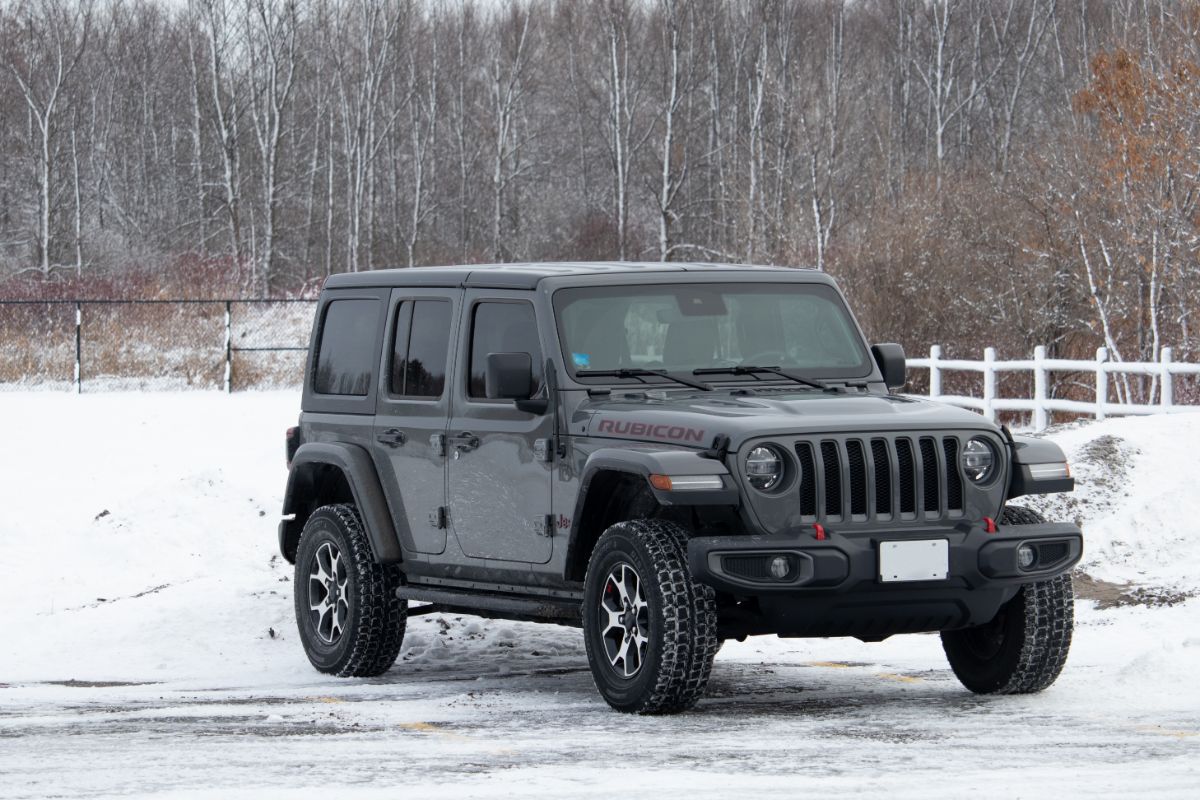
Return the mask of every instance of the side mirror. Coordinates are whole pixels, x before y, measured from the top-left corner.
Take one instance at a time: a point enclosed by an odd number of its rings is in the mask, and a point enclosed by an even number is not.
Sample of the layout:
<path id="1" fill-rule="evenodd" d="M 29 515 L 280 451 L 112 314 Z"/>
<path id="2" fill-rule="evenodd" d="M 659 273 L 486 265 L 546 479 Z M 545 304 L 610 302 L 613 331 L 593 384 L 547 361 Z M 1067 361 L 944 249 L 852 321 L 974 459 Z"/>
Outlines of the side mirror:
<path id="1" fill-rule="evenodd" d="M 532 361 L 529 353 L 489 353 L 486 358 L 485 389 L 486 398 L 492 399 L 527 400 L 532 396 L 533 381 Z"/>
<path id="2" fill-rule="evenodd" d="M 906 361 L 903 349 L 899 344 L 890 343 L 872 345 L 871 351 L 875 361 L 879 367 L 886 385 L 890 389 L 900 389 L 906 384 Z"/>

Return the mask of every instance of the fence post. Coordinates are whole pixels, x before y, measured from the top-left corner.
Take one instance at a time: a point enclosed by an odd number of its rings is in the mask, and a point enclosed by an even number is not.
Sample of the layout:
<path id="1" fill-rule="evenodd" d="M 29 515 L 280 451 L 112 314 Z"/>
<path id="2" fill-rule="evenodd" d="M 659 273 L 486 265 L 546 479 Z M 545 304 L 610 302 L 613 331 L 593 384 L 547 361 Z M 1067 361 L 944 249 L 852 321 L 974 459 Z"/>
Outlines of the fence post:
<path id="1" fill-rule="evenodd" d="M 1105 406 L 1107 402 L 1108 390 L 1108 373 L 1104 366 L 1108 356 L 1107 347 L 1098 347 L 1095 357 L 1096 362 L 1095 383 L 1095 409 L 1094 416 L 1096 420 L 1104 420 L 1106 416 Z"/>
<path id="2" fill-rule="evenodd" d="M 1161 371 L 1160 386 L 1160 403 L 1162 408 L 1169 409 L 1173 404 L 1173 377 L 1170 369 L 1173 359 L 1173 347 L 1162 347 L 1160 354 L 1160 367 Z"/>
<path id="3" fill-rule="evenodd" d="M 81 302 L 76 299 L 75 306 L 75 350 L 74 381 L 78 395 L 82 393 L 81 350 Z"/>
<path id="4" fill-rule="evenodd" d="M 993 402 L 996 396 L 996 373 L 994 367 L 996 352 L 993 347 L 985 347 L 984 354 L 983 390 L 984 414 L 989 421 L 995 422 L 996 417 Z"/>
<path id="5" fill-rule="evenodd" d="M 1035 405 L 1033 418 L 1035 431 L 1044 431 L 1048 426 L 1048 412 L 1045 406 L 1047 398 L 1047 372 L 1043 364 L 1045 357 L 1045 347 L 1039 345 L 1034 348 L 1034 401 Z"/>
<path id="6" fill-rule="evenodd" d="M 929 386 L 929 393 L 930 397 L 936 397 L 941 395 L 941 371 L 937 363 L 942 354 L 942 349 L 940 345 L 932 345 L 930 349 Z"/>
<path id="7" fill-rule="evenodd" d="M 224 382 L 224 386 L 226 394 L 231 394 L 232 390 L 231 328 L 231 300 L 225 300 L 225 324 L 224 335 L 225 357 Z"/>

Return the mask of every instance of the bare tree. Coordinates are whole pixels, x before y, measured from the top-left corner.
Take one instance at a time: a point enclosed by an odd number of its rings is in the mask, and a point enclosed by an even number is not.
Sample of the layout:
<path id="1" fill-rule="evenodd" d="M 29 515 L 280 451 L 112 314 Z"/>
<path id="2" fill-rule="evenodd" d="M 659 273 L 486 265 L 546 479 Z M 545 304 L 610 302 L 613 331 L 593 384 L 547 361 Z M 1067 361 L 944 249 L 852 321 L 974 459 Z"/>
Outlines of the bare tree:
<path id="1" fill-rule="evenodd" d="M 685 21 L 680 19 L 680 9 L 677 0 L 661 0 L 663 18 L 663 42 L 666 95 L 662 110 L 662 142 L 659 157 L 661 170 L 657 196 L 658 218 L 659 260 L 668 261 L 674 253 L 673 227 L 678 218 L 677 204 L 686 173 L 686 161 L 676 154 L 676 119 L 681 107 L 692 88 L 694 65 L 689 48 L 686 65 L 681 64 L 681 27 Z M 689 13 L 687 23 L 694 25 L 694 19 Z"/>
<path id="2" fill-rule="evenodd" d="M 52 186 L 57 128 L 64 91 L 84 56 L 91 31 L 94 1 L 73 2 L 66 0 L 26 0 L 17 9 L 17 28 L 7 46 L 8 56 L 6 66 L 18 85 L 33 124 L 38 198 L 37 270 L 46 277 L 52 269 L 51 244 Z"/>
<path id="3" fill-rule="evenodd" d="M 276 255 L 276 235 L 280 146 L 297 70 L 297 30 L 299 25 L 297 0 L 247 0 L 245 28 L 249 61 L 249 103 L 259 152 L 262 189 L 263 242 L 258 249 L 261 268 L 257 271 L 262 291 L 269 296 L 273 287 Z"/>
<path id="4" fill-rule="evenodd" d="M 519 176 L 523 169 L 519 156 L 521 148 L 526 144 L 527 134 L 517 130 L 517 114 L 527 90 L 525 76 L 531 57 L 530 14 L 514 2 L 508 8 L 503 25 L 509 35 L 497 38 L 492 54 L 490 74 L 492 143 L 492 257 L 498 261 L 508 260 L 503 240 L 506 215 L 505 201 L 511 182 Z"/>
<path id="5" fill-rule="evenodd" d="M 394 104 L 407 106 L 409 123 L 405 132 L 409 147 L 408 170 L 409 179 L 408 188 L 404 193 L 409 203 L 409 210 L 403 242 L 405 249 L 407 266 L 416 266 L 416 251 L 423 224 L 437 208 L 431 198 L 431 189 L 434 184 L 433 167 L 433 149 L 436 143 L 440 109 L 438 93 L 440 64 L 436 37 L 429 40 L 427 50 L 416 41 L 412 41 L 407 49 L 409 53 L 407 83 L 403 98 L 394 100 Z M 401 165 L 396 160 L 393 175 Z M 412 38 L 419 36 L 424 32 L 417 32 Z"/>
<path id="6" fill-rule="evenodd" d="M 373 163 L 399 113 L 397 108 L 386 119 L 380 120 L 380 103 L 388 71 L 393 68 L 393 49 L 406 7 L 393 0 L 353 0 L 335 14 L 335 64 L 345 163 L 348 224 L 346 239 L 346 270 L 358 272 L 363 256 L 364 223 L 369 215 L 368 201 L 373 181 Z"/>
<path id="7" fill-rule="evenodd" d="M 240 74 L 229 62 L 239 59 L 236 51 L 237 39 L 230 30 L 230 15 L 225 0 L 189 0 L 199 3 L 199 12 L 207 39 L 208 59 L 208 77 L 213 115 L 211 120 L 217 137 L 221 161 L 224 195 L 224 205 L 231 250 L 237 263 L 241 263 L 245 255 L 241 226 L 240 202 L 241 192 L 240 165 L 240 117 L 243 112 L 243 81 Z"/>
<path id="8" fill-rule="evenodd" d="M 638 70 L 641 66 L 641 48 L 630 40 L 637 25 L 638 6 L 629 0 L 605 0 L 601 13 L 601 20 L 607 39 L 606 91 L 608 104 L 605 125 L 613 178 L 613 214 L 616 232 L 616 256 L 620 261 L 628 258 L 628 235 L 632 168 L 637 155 L 653 131 L 653 126 L 642 124 L 641 115 L 644 98 L 644 87 Z"/>
<path id="9" fill-rule="evenodd" d="M 999 62 L 987 74 L 981 74 L 977 58 L 978 50 L 953 39 L 957 29 L 954 24 L 965 4 L 948 0 L 930 0 L 925 16 L 928 36 L 928 49 L 921 60 L 914 58 L 911 64 L 928 94 L 935 149 L 937 184 L 940 189 L 946 152 L 945 138 L 947 129 L 983 91 L 999 69 Z M 978 15 L 975 20 L 974 37 L 981 36 L 981 23 Z M 963 89 L 964 73 L 968 79 L 967 86 Z"/>

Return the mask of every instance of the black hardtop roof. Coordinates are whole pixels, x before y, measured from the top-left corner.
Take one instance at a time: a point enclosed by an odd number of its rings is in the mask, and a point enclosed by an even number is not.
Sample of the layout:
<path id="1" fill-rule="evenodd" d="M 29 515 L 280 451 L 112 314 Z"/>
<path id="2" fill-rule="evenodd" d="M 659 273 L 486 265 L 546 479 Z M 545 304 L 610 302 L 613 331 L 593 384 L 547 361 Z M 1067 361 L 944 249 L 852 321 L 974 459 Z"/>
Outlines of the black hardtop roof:
<path id="1" fill-rule="evenodd" d="M 544 278 L 579 276 L 602 276 L 628 274 L 705 272 L 723 272 L 786 273 L 794 275 L 798 270 L 811 275 L 813 270 L 784 267 L 706 263 L 660 262 L 535 262 L 531 263 L 517 263 L 419 267 L 336 274 L 326 280 L 325 289 L 422 286 L 439 287 L 461 286 L 488 288 L 533 289 Z"/>

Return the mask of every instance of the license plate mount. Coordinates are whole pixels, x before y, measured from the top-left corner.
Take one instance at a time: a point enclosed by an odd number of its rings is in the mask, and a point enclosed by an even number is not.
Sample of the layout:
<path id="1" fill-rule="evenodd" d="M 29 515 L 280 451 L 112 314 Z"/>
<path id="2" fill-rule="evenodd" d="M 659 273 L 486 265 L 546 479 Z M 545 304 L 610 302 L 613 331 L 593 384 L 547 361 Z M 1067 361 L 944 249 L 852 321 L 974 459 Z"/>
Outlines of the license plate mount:
<path id="1" fill-rule="evenodd" d="M 946 580 L 949 573 L 949 548 L 947 539 L 884 541 L 879 543 L 879 580 L 884 583 Z"/>

